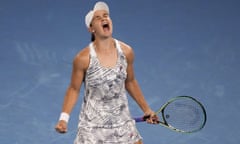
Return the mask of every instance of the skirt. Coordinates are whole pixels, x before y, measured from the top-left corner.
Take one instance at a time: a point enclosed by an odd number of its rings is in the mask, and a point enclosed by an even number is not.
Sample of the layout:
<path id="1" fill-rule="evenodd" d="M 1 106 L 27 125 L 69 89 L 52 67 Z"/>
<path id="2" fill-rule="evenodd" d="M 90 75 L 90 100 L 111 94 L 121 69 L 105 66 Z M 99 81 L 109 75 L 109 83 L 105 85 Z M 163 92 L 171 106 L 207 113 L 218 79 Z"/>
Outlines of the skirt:
<path id="1" fill-rule="evenodd" d="M 132 121 L 128 121 L 124 124 L 116 127 L 109 128 L 101 127 L 97 127 L 79 126 L 78 128 L 78 132 L 74 142 L 74 144 L 133 144 L 136 142 L 137 142 L 142 139 L 136 127 L 135 122 L 136 121 L 130 120 Z"/>

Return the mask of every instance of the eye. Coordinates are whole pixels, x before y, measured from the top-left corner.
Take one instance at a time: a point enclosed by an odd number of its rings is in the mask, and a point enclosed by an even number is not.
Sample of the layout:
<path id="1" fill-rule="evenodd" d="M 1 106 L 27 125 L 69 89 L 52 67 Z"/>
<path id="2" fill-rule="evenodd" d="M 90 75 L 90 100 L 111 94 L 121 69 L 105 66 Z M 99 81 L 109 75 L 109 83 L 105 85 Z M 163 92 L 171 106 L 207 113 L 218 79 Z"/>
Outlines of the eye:
<path id="1" fill-rule="evenodd" d="M 102 16 L 105 18 L 109 17 L 109 15 L 110 14 L 106 13 Z"/>
<path id="2" fill-rule="evenodd" d="M 102 18 L 100 16 L 96 16 L 95 18 L 96 20 L 100 20 Z"/>

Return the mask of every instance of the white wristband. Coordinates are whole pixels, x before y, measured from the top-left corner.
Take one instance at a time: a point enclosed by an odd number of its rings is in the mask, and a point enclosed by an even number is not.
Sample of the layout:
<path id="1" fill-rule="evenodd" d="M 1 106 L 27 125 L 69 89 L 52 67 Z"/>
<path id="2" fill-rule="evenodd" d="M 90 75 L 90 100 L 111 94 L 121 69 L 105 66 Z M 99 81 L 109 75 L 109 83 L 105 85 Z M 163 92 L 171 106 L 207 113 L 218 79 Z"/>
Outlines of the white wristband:
<path id="1" fill-rule="evenodd" d="M 66 122 L 67 124 L 68 122 L 70 117 L 68 113 L 64 112 L 63 111 L 60 115 L 59 121 L 62 120 Z"/>

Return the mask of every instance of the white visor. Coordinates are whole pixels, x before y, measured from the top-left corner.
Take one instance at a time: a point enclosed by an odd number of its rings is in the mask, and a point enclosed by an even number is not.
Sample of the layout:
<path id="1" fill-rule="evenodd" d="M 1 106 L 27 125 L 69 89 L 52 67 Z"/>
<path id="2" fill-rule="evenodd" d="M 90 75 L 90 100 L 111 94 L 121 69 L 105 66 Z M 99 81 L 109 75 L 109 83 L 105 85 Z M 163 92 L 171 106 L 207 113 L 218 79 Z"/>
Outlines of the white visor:
<path id="1" fill-rule="evenodd" d="M 107 4 L 103 2 L 97 2 L 94 7 L 94 9 L 89 11 L 87 15 L 85 17 L 85 23 L 87 27 L 88 28 L 89 28 L 93 18 L 95 11 L 100 10 L 106 10 L 109 14 L 109 8 Z"/>

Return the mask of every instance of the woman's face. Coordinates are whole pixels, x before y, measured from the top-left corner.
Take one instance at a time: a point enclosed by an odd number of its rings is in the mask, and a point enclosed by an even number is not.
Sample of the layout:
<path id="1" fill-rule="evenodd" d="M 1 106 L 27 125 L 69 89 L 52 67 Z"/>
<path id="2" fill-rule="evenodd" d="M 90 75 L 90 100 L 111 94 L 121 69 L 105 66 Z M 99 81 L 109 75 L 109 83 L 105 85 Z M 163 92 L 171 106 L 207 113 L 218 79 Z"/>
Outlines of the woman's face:
<path id="1" fill-rule="evenodd" d="M 112 21 L 110 17 L 108 12 L 104 10 L 99 10 L 95 12 L 91 23 L 90 32 L 93 32 L 94 33 L 96 37 L 108 37 L 112 36 Z"/>

